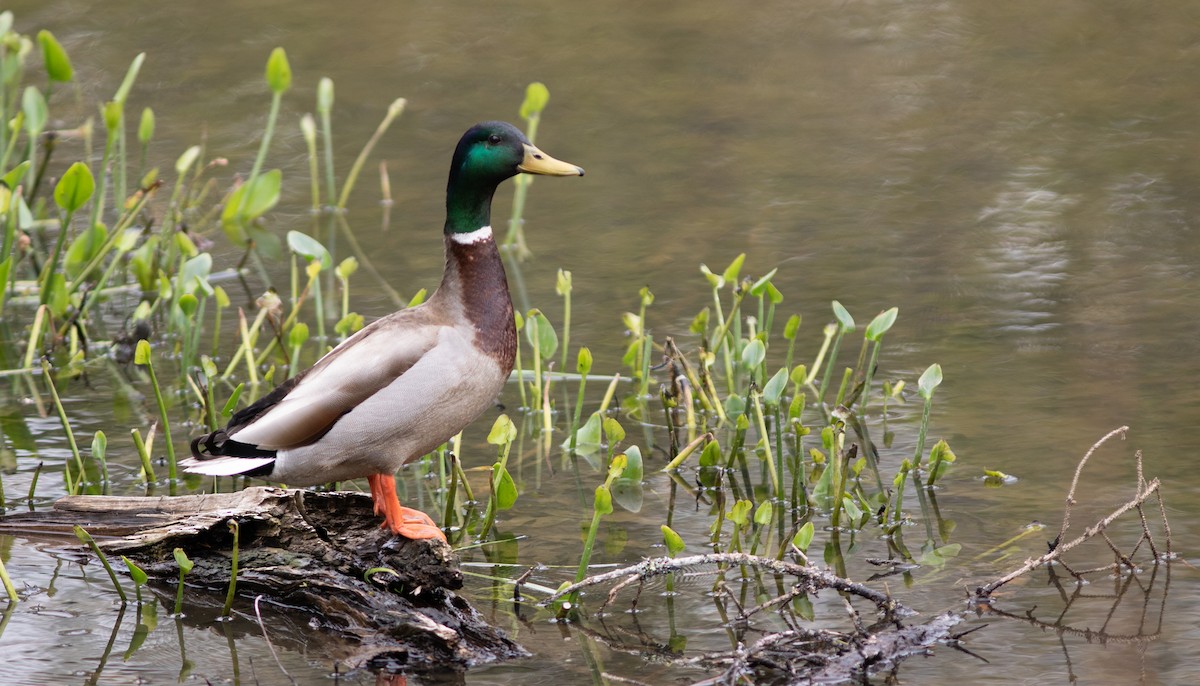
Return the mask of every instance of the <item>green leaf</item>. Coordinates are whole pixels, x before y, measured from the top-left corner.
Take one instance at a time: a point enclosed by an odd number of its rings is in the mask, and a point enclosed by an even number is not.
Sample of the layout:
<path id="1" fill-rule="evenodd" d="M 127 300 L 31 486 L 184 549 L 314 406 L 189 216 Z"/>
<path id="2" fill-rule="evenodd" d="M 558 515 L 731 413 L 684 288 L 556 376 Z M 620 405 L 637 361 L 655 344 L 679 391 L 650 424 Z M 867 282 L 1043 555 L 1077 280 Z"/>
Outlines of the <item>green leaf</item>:
<path id="1" fill-rule="evenodd" d="M 322 270 L 332 267 L 332 258 L 326 248 L 316 239 L 304 233 L 293 230 L 287 233 L 287 243 L 290 250 L 304 258 L 308 263 L 318 259 Z"/>
<path id="2" fill-rule="evenodd" d="M 518 497 L 518 492 L 514 481 L 506 468 L 498 462 L 493 465 L 496 495 L 496 505 L 498 510 L 507 510 L 513 507 Z"/>
<path id="3" fill-rule="evenodd" d="M 490 444 L 499 446 L 511 443 L 517 437 L 517 429 L 509 417 L 505 414 L 501 414 L 495 420 L 486 441 Z"/>
<path id="4" fill-rule="evenodd" d="M 185 574 L 189 573 L 194 567 L 194 562 L 190 560 L 183 549 L 177 546 L 173 551 L 174 558 L 182 573 Z"/>
<path id="5" fill-rule="evenodd" d="M 134 362 L 136 365 L 143 366 L 149 364 L 151 353 L 151 347 L 149 343 L 145 338 L 138 341 L 135 349 Z"/>
<path id="6" fill-rule="evenodd" d="M 619 478 L 640 482 L 643 478 L 644 472 L 643 459 L 639 447 L 635 445 L 631 445 L 624 451 L 626 456 L 626 463 L 625 467 L 622 471 Z"/>
<path id="7" fill-rule="evenodd" d="M 113 100 L 123 105 L 127 101 L 128 95 L 136 79 L 145 58 L 145 53 L 139 53 L 132 61 L 120 86 L 114 96 Z"/>
<path id="8" fill-rule="evenodd" d="M 0 180 L 10 189 L 15 189 L 21 182 L 25 174 L 31 166 L 30 160 L 25 160 L 4 175 Z"/>
<path id="9" fill-rule="evenodd" d="M 359 264 L 356 258 L 352 256 L 346 258 L 341 262 L 339 264 L 335 270 L 335 274 L 341 279 L 345 280 L 348 279 L 357 271 Z"/>
<path id="10" fill-rule="evenodd" d="M 702 273 L 706 278 L 713 289 L 718 290 L 724 286 L 726 280 L 720 275 L 716 274 L 709 269 L 705 264 L 701 264 L 700 269 Z"/>
<path id="11" fill-rule="evenodd" d="M 276 205 L 280 198 L 282 175 L 281 169 L 274 169 L 263 174 L 238 188 L 230 197 L 222 215 L 223 220 L 228 221 L 236 219 L 244 223 L 249 223 L 260 217 Z"/>
<path id="12" fill-rule="evenodd" d="M 595 491 L 594 502 L 594 512 L 600 515 L 605 515 L 610 514 L 613 510 L 611 493 L 607 487 L 603 485 L 598 485 Z"/>
<path id="13" fill-rule="evenodd" d="M 212 257 L 210 253 L 201 253 L 187 260 L 180 269 L 179 282 L 183 293 L 194 293 L 199 291 L 206 295 L 212 293 L 212 288 L 208 281 L 211 272 L 212 262 Z M 181 232 L 175 235 L 183 235 Z"/>
<path id="14" fill-rule="evenodd" d="M 618 444 L 625 438 L 626 432 L 618 421 L 612 417 L 605 417 L 602 423 L 605 440 L 610 446 Z"/>
<path id="15" fill-rule="evenodd" d="M 726 399 L 724 408 L 726 416 L 732 419 L 737 419 L 743 417 L 746 407 L 746 403 L 745 399 L 735 394 L 730 394 Z"/>
<path id="16" fill-rule="evenodd" d="M 853 318 L 843 305 L 835 299 L 832 303 L 833 313 L 838 321 L 840 329 L 844 332 L 850 332 L 855 330 L 855 323 Z"/>
<path id="17" fill-rule="evenodd" d="M 853 523 L 857 524 L 862 516 L 862 511 L 851 497 L 847 496 L 843 496 L 842 504 L 843 510 Z"/>
<path id="18" fill-rule="evenodd" d="M 97 223 L 84 230 L 72 240 L 65 257 L 64 268 L 69 277 L 73 279 L 77 277 L 82 269 L 97 255 L 108 237 L 108 230 L 101 224 Z"/>
<path id="19" fill-rule="evenodd" d="M 179 297 L 178 305 L 180 309 L 186 317 L 191 317 L 197 310 L 199 302 L 195 295 L 190 293 L 186 293 Z"/>
<path id="20" fill-rule="evenodd" d="M 519 116 L 524 119 L 529 120 L 540 115 L 546 106 L 550 96 L 548 89 L 542 82 L 533 82 L 528 85 L 525 94 L 524 100 L 519 110 Z"/>
<path id="21" fill-rule="evenodd" d="M 275 94 L 281 94 L 290 89 L 292 81 L 292 72 L 285 51 L 282 47 L 276 47 L 269 56 L 266 68 L 266 80 L 269 87 Z"/>
<path id="22" fill-rule="evenodd" d="M 802 551 L 807 551 L 814 537 L 815 529 L 813 522 L 809 521 L 802 526 L 795 535 L 792 540 L 792 544 Z"/>
<path id="23" fill-rule="evenodd" d="M 699 459 L 699 465 L 702 467 L 712 467 L 720 464 L 721 458 L 721 448 L 718 441 L 715 439 L 705 445 Z"/>
<path id="24" fill-rule="evenodd" d="M 722 276 L 725 282 L 737 284 L 739 274 L 746 257 L 745 253 L 741 253 L 727 266 Z"/>
<path id="25" fill-rule="evenodd" d="M 31 138 L 36 138 L 44 129 L 48 116 L 48 108 L 45 98 L 35 86 L 27 86 L 22 95 L 22 112 L 25 117 L 25 128 Z"/>
<path id="26" fill-rule="evenodd" d="M 639 289 L 639 296 L 641 307 L 648 307 L 654 303 L 654 296 L 647 285 Z"/>
<path id="27" fill-rule="evenodd" d="M 755 338 L 748 343 L 742 352 L 741 361 L 744 368 L 750 371 L 756 370 L 762 363 L 765 358 L 766 352 L 766 347 L 761 339 Z"/>
<path id="28" fill-rule="evenodd" d="M 227 418 L 231 416 L 234 410 L 237 406 L 245 385 L 244 383 L 239 383 L 234 389 L 232 393 L 222 409 L 222 416 Z"/>
<path id="29" fill-rule="evenodd" d="M 350 312 L 344 317 L 340 319 L 334 327 L 335 331 L 339 336 L 346 337 L 362 329 L 365 323 L 363 315 L 354 312 Z"/>
<path id="30" fill-rule="evenodd" d="M 617 478 L 625 469 L 627 465 L 627 455 L 621 452 L 613 457 L 609 465 L 606 479 L 610 481 Z"/>
<path id="31" fill-rule="evenodd" d="M 728 518 L 740 526 L 745 526 L 749 521 L 748 517 L 753 505 L 749 500 L 741 499 L 734 504 L 728 513 Z"/>
<path id="32" fill-rule="evenodd" d="M 789 376 L 786 368 L 780 368 L 767 382 L 764 386 L 762 393 L 764 402 L 769 406 L 774 406 L 779 404 L 782 398 L 782 395 L 787 386 Z"/>
<path id="33" fill-rule="evenodd" d="M 199 157 L 202 150 L 200 146 L 196 145 L 190 147 L 182 153 L 175 163 L 175 170 L 178 175 L 183 177 Z"/>
<path id="34" fill-rule="evenodd" d="M 54 192 L 54 198 L 57 205 L 66 212 L 74 213 L 84 206 L 91 197 L 95 189 L 94 178 L 89 168 L 83 162 L 76 162 L 70 166 L 57 183 Z"/>
<path id="35" fill-rule="evenodd" d="M 926 399 L 931 399 L 935 389 L 941 384 L 943 378 L 940 365 L 935 363 L 931 365 L 923 372 L 918 381 L 918 388 L 919 394 Z"/>
<path id="36" fill-rule="evenodd" d="M 761 526 L 769 525 L 773 517 L 773 505 L 769 500 L 765 500 L 755 509 L 754 520 L 755 523 Z"/>
<path id="37" fill-rule="evenodd" d="M 579 351 L 577 357 L 577 372 L 581 375 L 586 376 L 591 370 L 593 362 L 593 358 L 589 348 L 583 346 Z"/>
<path id="38" fill-rule="evenodd" d="M 149 106 L 143 109 L 139 123 L 138 132 L 138 139 L 141 144 L 145 145 L 149 143 L 153 137 L 155 130 L 155 116 L 153 111 Z"/>
<path id="39" fill-rule="evenodd" d="M 51 311 L 55 316 L 60 318 L 65 316 L 70 299 L 70 295 L 66 279 L 66 275 L 61 271 L 57 271 L 49 275 L 49 279 L 46 285 L 48 291 L 48 295 L 46 301 Z"/>
<path id="40" fill-rule="evenodd" d="M 544 360 L 552 359 L 557 349 L 558 343 L 557 335 L 552 325 L 541 311 L 534 309 L 529 312 L 526 319 L 525 335 L 530 345 L 535 346 Z"/>
<path id="41" fill-rule="evenodd" d="M 599 448 L 601 443 L 603 415 L 599 412 L 595 412 L 588 419 L 576 432 L 575 439 L 577 452 L 584 455 L 596 452 Z M 571 440 L 567 440 L 561 445 L 564 449 L 568 448 Z"/>
<path id="42" fill-rule="evenodd" d="M 142 586 L 146 584 L 148 580 L 148 576 L 145 571 L 141 569 L 138 565 L 122 554 L 121 558 L 127 567 L 131 577 L 136 586 Z"/>
<path id="43" fill-rule="evenodd" d="M 556 283 L 556 294 L 560 296 L 564 296 L 570 293 L 572 289 L 572 276 L 571 272 L 560 268 L 557 272 Z"/>
<path id="44" fill-rule="evenodd" d="M 897 319 L 898 311 L 898 307 L 893 307 L 881 313 L 874 318 L 868 326 L 865 333 L 866 338 L 873 342 L 878 342 L 881 338 L 893 325 Z"/>
<path id="45" fill-rule="evenodd" d="M 308 339 L 310 335 L 310 331 L 308 325 L 303 322 L 298 322 L 290 329 L 288 338 L 289 346 L 294 349 L 303 345 Z"/>
<path id="46" fill-rule="evenodd" d="M 771 282 L 771 280 L 777 272 L 779 268 L 775 268 L 759 279 L 750 287 L 749 291 L 752 296 L 762 296 L 767 289 Z"/>
<path id="47" fill-rule="evenodd" d="M 427 289 L 421 288 L 413 296 L 406 305 L 406 308 L 414 307 L 424 302 L 427 295 Z"/>
<path id="48" fill-rule="evenodd" d="M 101 112 L 105 125 L 105 129 L 109 132 L 110 140 L 121 127 L 123 116 L 123 104 L 117 101 L 110 101 L 101 106 Z"/>
<path id="49" fill-rule="evenodd" d="M 49 30 L 40 30 L 37 35 L 37 39 L 41 46 L 45 67 L 50 80 L 60 82 L 70 82 L 73 78 L 73 71 L 69 57 L 64 49 Z"/>
<path id="50" fill-rule="evenodd" d="M 710 313 L 709 307 L 705 307 L 694 317 L 689 327 L 689 331 L 698 335 L 704 335 L 707 331 Z"/>
<path id="51" fill-rule="evenodd" d="M 668 526 L 664 524 L 660 526 L 664 538 L 664 542 L 667 548 L 669 557 L 673 558 L 685 549 L 685 543 L 680 535 Z"/>
<path id="52" fill-rule="evenodd" d="M 91 451 L 93 456 L 96 460 L 103 461 L 106 455 L 107 443 L 107 439 L 103 431 L 96 431 L 91 446 Z"/>

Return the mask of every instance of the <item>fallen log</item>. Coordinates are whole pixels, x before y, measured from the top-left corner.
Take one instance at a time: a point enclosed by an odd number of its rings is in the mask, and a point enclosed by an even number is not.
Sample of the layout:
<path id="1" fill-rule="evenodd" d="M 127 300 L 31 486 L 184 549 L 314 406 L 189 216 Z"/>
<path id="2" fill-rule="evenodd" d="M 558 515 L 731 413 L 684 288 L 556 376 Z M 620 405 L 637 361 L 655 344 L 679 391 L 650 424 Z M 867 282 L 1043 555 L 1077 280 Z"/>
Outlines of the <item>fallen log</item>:
<path id="1" fill-rule="evenodd" d="M 165 595 L 173 596 L 180 573 L 172 551 L 181 547 L 196 564 L 186 578 L 186 588 L 223 598 L 230 580 L 233 536 L 229 522 L 236 521 L 239 529 L 238 609 L 251 617 L 254 597 L 274 605 L 274 611 L 302 621 L 287 623 L 293 631 L 312 631 L 308 644 L 350 668 L 381 664 L 407 671 L 467 666 L 528 655 L 526 651 L 490 625 L 454 591 L 463 585 L 456 557 L 448 545 L 436 540 L 412 541 L 394 536 L 379 527 L 369 495 L 350 492 L 317 492 L 256 487 L 233 493 L 163 497 L 65 496 L 49 510 L 0 516 L 0 533 L 39 537 L 71 535 L 76 524 L 92 534 L 106 555 L 125 555 L 142 567 Z"/>

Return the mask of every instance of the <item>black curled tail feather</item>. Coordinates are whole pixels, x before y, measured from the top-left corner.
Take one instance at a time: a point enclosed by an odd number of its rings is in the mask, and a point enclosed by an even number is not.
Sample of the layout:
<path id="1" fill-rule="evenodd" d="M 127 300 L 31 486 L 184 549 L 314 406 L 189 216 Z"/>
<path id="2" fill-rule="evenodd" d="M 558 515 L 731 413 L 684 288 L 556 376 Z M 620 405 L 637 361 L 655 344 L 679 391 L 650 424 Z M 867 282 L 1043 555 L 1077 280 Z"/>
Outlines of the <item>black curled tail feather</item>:
<path id="1" fill-rule="evenodd" d="M 241 442 L 231 439 L 225 429 L 219 429 L 210 433 L 199 436 L 193 439 L 190 444 L 191 453 L 193 457 L 199 460 L 204 460 L 223 456 L 252 458 L 275 457 L 277 450 L 262 448 L 256 445 Z"/>

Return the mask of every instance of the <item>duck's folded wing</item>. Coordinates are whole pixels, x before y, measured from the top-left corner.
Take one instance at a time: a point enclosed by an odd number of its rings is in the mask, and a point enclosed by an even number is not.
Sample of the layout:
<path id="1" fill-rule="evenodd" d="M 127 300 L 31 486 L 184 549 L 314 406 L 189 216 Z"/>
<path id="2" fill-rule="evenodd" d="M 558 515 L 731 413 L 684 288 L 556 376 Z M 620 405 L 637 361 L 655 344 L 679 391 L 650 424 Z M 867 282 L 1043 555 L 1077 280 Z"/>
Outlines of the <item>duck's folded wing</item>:
<path id="1" fill-rule="evenodd" d="M 414 365 L 436 344 L 441 326 L 431 323 L 406 322 L 385 318 L 366 328 L 327 354 L 285 395 L 250 423 L 230 431 L 230 438 L 237 441 L 276 450 L 308 444 L 325 434 L 338 419 L 390 384 Z"/>

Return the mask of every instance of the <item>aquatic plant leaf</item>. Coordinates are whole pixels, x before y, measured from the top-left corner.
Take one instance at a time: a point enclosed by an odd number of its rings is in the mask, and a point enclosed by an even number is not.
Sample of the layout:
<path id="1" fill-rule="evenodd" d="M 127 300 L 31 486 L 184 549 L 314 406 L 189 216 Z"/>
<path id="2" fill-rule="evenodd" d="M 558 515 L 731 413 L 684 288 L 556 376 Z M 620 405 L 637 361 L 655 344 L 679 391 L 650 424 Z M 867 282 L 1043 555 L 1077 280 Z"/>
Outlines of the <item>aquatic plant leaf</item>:
<path id="1" fill-rule="evenodd" d="M 194 562 L 190 560 L 183 549 L 177 546 L 173 551 L 174 558 L 182 573 L 185 574 L 189 573 L 194 567 Z"/>
<path id="2" fill-rule="evenodd" d="M 572 289 L 572 274 L 569 270 L 564 270 L 560 268 L 557 272 L 556 281 L 556 294 L 560 296 L 564 296 L 570 293 Z"/>
<path id="3" fill-rule="evenodd" d="M 46 303 L 50 310 L 55 316 L 60 318 L 65 316 L 69 301 L 70 296 L 66 279 L 66 275 L 60 271 L 56 271 L 50 275 L 45 287 L 48 292 Z"/>
<path id="4" fill-rule="evenodd" d="M 614 502 L 624 510 L 634 514 L 639 513 L 643 503 L 644 495 L 644 489 L 642 481 L 624 478 L 618 478 L 612 483 L 611 492 Z"/>
<path id="5" fill-rule="evenodd" d="M 941 384 L 943 378 L 940 365 L 935 363 L 931 365 L 923 372 L 918 381 L 918 388 L 919 394 L 926 399 L 931 399 L 935 389 Z"/>
<path id="6" fill-rule="evenodd" d="M 802 320 L 801 316 L 797 314 L 794 314 L 790 316 L 785 325 L 783 334 L 785 339 L 790 341 L 795 339 Z"/>
<path id="7" fill-rule="evenodd" d="M 177 158 L 175 165 L 175 170 L 178 176 L 183 176 L 198 159 L 202 149 L 197 144 L 189 148 Z"/>
<path id="8" fill-rule="evenodd" d="M 862 516 L 862 511 L 851 497 L 847 496 L 843 496 L 842 505 L 843 510 L 850 519 L 853 522 L 857 525 Z"/>
<path id="9" fill-rule="evenodd" d="M 310 335 L 310 330 L 307 324 L 303 322 L 298 322 L 290 329 L 288 337 L 288 343 L 290 347 L 294 349 L 303 345 L 308 339 Z"/>
<path id="10" fill-rule="evenodd" d="M 602 423 L 605 440 L 611 446 L 619 444 L 625 438 L 626 433 L 619 421 L 612 417 L 605 417 Z"/>
<path id="11" fill-rule="evenodd" d="M 599 412 L 595 412 L 588 419 L 575 433 L 575 452 L 585 455 L 598 451 L 601 445 L 603 415 Z M 562 448 L 569 449 L 570 439 L 562 443 Z"/>
<path id="12" fill-rule="evenodd" d="M 501 414 L 495 420 L 487 438 L 489 444 L 500 446 L 510 443 L 516 438 L 517 430 L 510 418 L 505 414 Z"/>
<path id="13" fill-rule="evenodd" d="M 744 368 L 751 371 L 756 370 L 762 363 L 765 358 L 766 351 L 766 347 L 761 339 L 755 338 L 746 345 L 742 352 L 741 361 Z"/>
<path id="14" fill-rule="evenodd" d="M 626 465 L 620 474 L 620 478 L 639 482 L 643 479 L 644 473 L 643 459 L 639 446 L 632 445 L 627 447 L 624 452 L 626 457 Z"/>
<path id="15" fill-rule="evenodd" d="M 535 309 L 528 312 L 525 332 L 526 338 L 531 345 L 536 347 L 543 360 L 551 360 L 558 348 L 558 338 L 551 323 L 541 311 Z"/>
<path id="16" fill-rule="evenodd" d="M 881 313 L 874 318 L 868 326 L 865 333 L 865 337 L 872 342 L 878 342 L 883 335 L 894 325 L 898 315 L 898 307 L 893 307 Z"/>
<path id="17" fill-rule="evenodd" d="M 771 377 L 763 387 L 762 393 L 764 402 L 769 406 L 775 406 L 779 404 L 782 398 L 782 395 L 787 386 L 789 378 L 788 372 L 785 368 L 781 368 Z"/>
<path id="18" fill-rule="evenodd" d="M 702 467 L 713 467 L 719 465 L 721 460 L 721 447 L 718 441 L 715 439 L 706 444 L 699 458 L 699 465 Z"/>
<path id="19" fill-rule="evenodd" d="M 120 86 L 114 96 L 113 100 L 123 105 L 126 101 L 147 54 L 143 52 L 138 54 L 132 61 Z"/>
<path id="20" fill-rule="evenodd" d="M 128 558 L 122 555 L 121 558 L 129 570 L 131 578 L 134 582 L 136 586 L 141 586 L 146 584 L 148 580 L 148 576 L 145 571 L 141 569 L 138 565 Z"/>
<path id="21" fill-rule="evenodd" d="M 577 355 L 577 362 L 576 369 L 579 374 L 585 376 L 590 372 L 593 362 L 593 357 L 589 348 L 585 347 L 581 347 Z"/>
<path id="22" fill-rule="evenodd" d="M 185 316 L 190 318 L 197 310 L 199 302 L 195 295 L 189 293 L 185 293 L 179 298 L 178 305 Z"/>
<path id="23" fill-rule="evenodd" d="M 773 519 L 774 509 L 772 504 L 769 500 L 765 500 L 756 508 L 753 519 L 754 523 L 760 525 L 769 525 Z"/>
<path id="24" fill-rule="evenodd" d="M 48 108 L 45 98 L 35 86 L 27 86 L 22 95 L 22 112 L 25 118 L 25 129 L 31 138 L 37 138 L 44 129 L 48 116 Z"/>
<path id="25" fill-rule="evenodd" d="M 603 484 L 596 487 L 594 498 L 594 512 L 600 515 L 605 515 L 610 514 L 613 510 L 611 493 L 607 487 Z"/>
<path id="26" fill-rule="evenodd" d="M 179 284 L 184 293 L 194 293 L 198 290 L 207 295 L 211 294 L 212 288 L 208 282 L 212 265 L 212 256 L 208 253 L 202 253 L 185 261 L 179 272 Z"/>
<path id="27" fill-rule="evenodd" d="M 69 82 L 73 79 L 73 69 L 68 55 L 63 47 L 49 30 L 40 30 L 37 35 L 37 39 L 41 46 L 45 68 L 50 81 Z"/>
<path id="28" fill-rule="evenodd" d="M 21 182 L 25 174 L 31 166 L 30 160 L 25 160 L 4 175 L 0 179 L 9 189 L 15 189 Z M 5 206 L 4 211 L 6 212 L 8 208 Z"/>
<path id="29" fill-rule="evenodd" d="M 282 47 L 276 47 L 270 54 L 266 67 L 265 78 L 270 89 L 277 94 L 281 94 L 290 89 L 292 81 L 292 72 L 285 51 Z"/>
<path id="30" fill-rule="evenodd" d="M 66 212 L 73 213 L 83 207 L 93 195 L 95 188 L 94 178 L 88 166 L 81 162 L 75 162 L 63 174 L 56 185 L 54 192 L 54 198 L 57 205 Z"/>
<path id="31" fill-rule="evenodd" d="M 746 253 L 742 253 L 733 259 L 723 272 L 722 277 L 725 282 L 736 284 L 738 281 L 740 272 L 746 257 Z"/>
<path id="32" fill-rule="evenodd" d="M 496 496 L 496 506 L 498 510 L 507 510 L 513 507 L 518 497 L 518 492 L 514 481 L 506 468 L 498 462 L 493 465 L 494 475 L 494 481 Z"/>
<path id="33" fill-rule="evenodd" d="M 807 551 L 814 537 L 815 531 L 814 525 L 811 521 L 807 521 L 796 533 L 792 540 L 792 544 L 802 551 Z"/>
<path id="34" fill-rule="evenodd" d="M 671 528 L 665 524 L 660 526 L 664 538 L 664 542 L 667 548 L 669 557 L 675 557 L 687 547 L 681 536 Z"/>
<path id="35" fill-rule="evenodd" d="M 341 261 L 335 270 L 335 274 L 342 280 L 348 279 L 358 270 L 359 263 L 355 257 L 351 256 Z"/>
<path id="36" fill-rule="evenodd" d="M 77 278 L 81 271 L 99 252 L 108 237 L 108 231 L 103 224 L 97 223 L 86 229 L 73 239 L 67 250 L 63 267 L 71 279 Z"/>
<path id="37" fill-rule="evenodd" d="M 779 270 L 775 268 L 757 280 L 749 289 L 750 294 L 754 296 L 763 296 L 771 282 L 771 280 Z"/>
<path id="38" fill-rule="evenodd" d="M 749 521 L 748 517 L 753 505 L 749 500 L 741 499 L 735 503 L 727 514 L 728 519 L 734 522 L 740 526 L 745 526 Z"/>
<path id="39" fill-rule="evenodd" d="M 426 288 L 422 288 L 417 291 L 405 306 L 409 308 L 414 307 L 424 302 L 428 293 Z"/>
<path id="40" fill-rule="evenodd" d="M 287 233 L 287 242 L 289 249 L 309 262 L 315 260 L 319 262 L 321 270 L 327 269 L 332 266 L 332 258 L 326 248 L 316 239 L 304 233 L 293 230 Z"/>
<path id="41" fill-rule="evenodd" d="M 529 120 L 540 115 L 548 103 L 550 96 L 548 88 L 542 82 L 533 82 L 527 86 L 524 99 L 519 110 L 519 116 L 524 119 Z"/>
<path id="42" fill-rule="evenodd" d="M 843 305 L 835 299 L 832 303 L 832 309 L 842 331 L 845 332 L 850 332 L 855 330 L 855 323 L 853 318 Z"/>
<path id="43" fill-rule="evenodd" d="M 149 106 L 143 109 L 139 122 L 138 133 L 138 140 L 143 145 L 147 145 L 153 137 L 155 130 L 156 122 L 154 112 Z"/>

